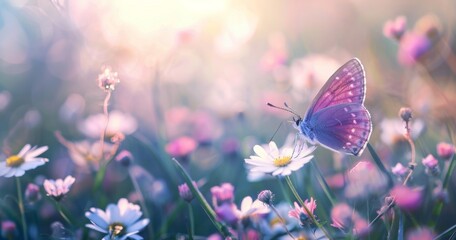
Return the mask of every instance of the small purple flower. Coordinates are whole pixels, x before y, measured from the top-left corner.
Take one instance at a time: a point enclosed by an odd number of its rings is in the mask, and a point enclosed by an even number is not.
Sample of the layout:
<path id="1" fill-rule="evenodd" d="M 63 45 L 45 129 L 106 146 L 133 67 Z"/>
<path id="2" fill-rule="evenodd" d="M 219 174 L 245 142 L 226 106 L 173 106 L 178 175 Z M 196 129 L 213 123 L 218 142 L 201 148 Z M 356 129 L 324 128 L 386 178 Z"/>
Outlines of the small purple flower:
<path id="1" fill-rule="evenodd" d="M 419 61 L 420 57 L 429 51 L 432 46 L 432 41 L 425 35 L 413 32 L 408 32 L 403 35 L 399 44 L 398 59 L 401 64 L 405 66 L 412 66 Z"/>
<path id="2" fill-rule="evenodd" d="M 233 203 L 226 202 L 215 208 L 215 212 L 218 218 L 222 221 L 230 225 L 235 226 L 238 220 L 239 220 L 239 216 L 237 206 Z"/>
<path id="3" fill-rule="evenodd" d="M 422 160 L 423 165 L 427 168 L 426 169 L 425 171 L 428 175 L 433 176 L 438 176 L 440 173 L 440 169 L 438 164 L 438 160 L 432 155 L 430 153 L 427 157 Z"/>
<path id="4" fill-rule="evenodd" d="M 396 185 L 390 192 L 390 195 L 393 197 L 396 204 L 400 209 L 407 211 L 412 211 L 417 209 L 421 206 L 422 200 L 422 195 L 421 190 L 417 189 L 411 189 L 405 186 L 400 185 Z"/>
<path id="5" fill-rule="evenodd" d="M 257 199 L 267 205 L 271 205 L 273 201 L 274 195 L 271 190 L 262 190 L 258 195 Z"/>
<path id="6" fill-rule="evenodd" d="M 8 220 L 1 222 L 1 234 L 3 238 L 8 239 L 15 239 L 16 232 L 17 228 L 16 224 L 12 221 Z"/>
<path id="7" fill-rule="evenodd" d="M 400 39 L 406 30 L 406 26 L 407 20 L 404 16 L 399 16 L 394 19 L 395 20 L 390 20 L 385 23 L 383 29 L 383 33 L 386 37 L 391 38 L 398 40 Z"/>
<path id="8" fill-rule="evenodd" d="M 25 191 L 25 199 L 27 203 L 32 205 L 41 199 L 40 189 L 38 185 L 31 183 L 29 183 Z"/>
<path id="9" fill-rule="evenodd" d="M 178 188 L 179 194 L 181 198 L 188 202 L 191 202 L 194 198 L 193 194 L 188 185 L 186 184 L 188 183 L 185 183 L 178 186 Z M 197 188 L 198 187 L 196 183 L 196 182 L 193 181 L 192 183 L 195 188 Z"/>
<path id="10" fill-rule="evenodd" d="M 427 157 L 422 160 L 423 165 L 430 169 L 434 168 L 438 166 L 438 161 L 433 155 L 429 154 Z"/>
<path id="11" fill-rule="evenodd" d="M 407 231 L 406 238 L 408 240 L 431 240 L 435 238 L 436 236 L 434 232 L 430 229 L 426 227 L 419 227 L 421 228 L 414 229 L 408 232 Z"/>
<path id="12" fill-rule="evenodd" d="M 219 186 L 215 186 L 211 188 L 211 192 L 214 203 L 218 203 L 219 204 L 223 202 L 228 202 L 232 203 L 234 200 L 234 187 L 232 184 L 228 183 L 224 183 Z M 217 206 L 217 204 L 214 204 L 214 206 Z"/>
<path id="13" fill-rule="evenodd" d="M 445 160 L 449 160 L 455 153 L 455 146 L 451 144 L 444 142 L 439 142 L 436 147 L 438 156 Z"/>
<path id="14" fill-rule="evenodd" d="M 115 158 L 115 160 L 121 164 L 126 167 L 130 166 L 131 163 L 133 159 L 133 155 L 127 150 L 122 150 Z"/>
<path id="15" fill-rule="evenodd" d="M 400 163 L 397 163 L 392 169 L 392 173 L 397 176 L 399 177 L 403 177 L 408 171 L 408 168 L 404 166 Z"/>

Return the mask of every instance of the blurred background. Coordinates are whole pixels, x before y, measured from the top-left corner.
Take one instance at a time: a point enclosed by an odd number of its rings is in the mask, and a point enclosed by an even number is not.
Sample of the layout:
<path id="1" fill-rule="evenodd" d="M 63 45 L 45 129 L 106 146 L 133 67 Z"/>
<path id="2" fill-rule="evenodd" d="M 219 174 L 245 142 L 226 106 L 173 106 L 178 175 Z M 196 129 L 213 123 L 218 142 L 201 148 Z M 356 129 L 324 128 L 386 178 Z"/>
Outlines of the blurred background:
<path id="1" fill-rule="evenodd" d="M 289 123 L 292 114 L 266 106 L 267 101 L 280 106 L 284 102 L 302 116 L 316 93 L 332 73 L 350 58 L 357 57 L 363 63 L 367 78 L 366 106 L 372 115 L 373 132 L 370 140 L 389 170 L 399 161 L 406 166 L 409 160 L 409 148 L 402 136 L 403 126 L 397 114 L 400 108 L 406 106 L 413 109 L 412 133 L 417 145 L 417 160 L 436 153 L 435 145 L 441 141 L 452 142 L 451 133 L 456 127 L 456 58 L 453 54 L 455 45 L 456 2 L 449 0 L 423 1 L 367 1 L 359 0 L 287 1 L 183 0 L 90 1 L 86 0 L 0 0 L 0 136 L 2 153 L 7 156 L 20 150 L 26 143 L 49 146 L 50 150 L 45 154 L 51 161 L 44 166 L 25 174 L 24 181 L 41 183 L 43 178 L 62 178 L 72 173 L 77 182 L 64 203 L 74 215 L 94 205 L 101 208 L 123 196 L 135 201 L 135 192 L 120 164 L 110 163 L 103 187 L 107 197 L 105 202 L 97 203 L 88 190 L 99 165 L 73 155 L 55 135 L 58 131 L 64 139 L 88 149 L 99 137 L 103 119 L 103 103 L 106 93 L 98 87 L 97 79 L 104 66 L 110 66 L 121 80 L 109 99 L 110 127 L 126 136 L 119 149 L 132 151 L 135 164 L 133 177 L 137 178 L 147 196 L 154 230 L 159 231 L 171 211 L 176 214 L 163 235 L 186 232 L 186 220 L 179 218 L 177 185 L 183 182 L 168 161 L 171 155 L 180 159 L 195 180 L 203 179 L 202 193 L 223 182 L 231 182 L 236 188 L 237 201 L 248 195 L 253 197 L 265 188 L 277 190 L 278 203 L 283 199 L 276 179 L 257 180 L 254 176 L 247 176 L 243 160 L 253 154 L 252 145 L 266 143 L 273 137 L 280 147 L 288 135 L 296 133 Z M 344 183 L 337 185 L 337 176 L 352 168 L 360 159 L 371 161 L 367 151 L 359 158 L 339 155 L 319 147 L 314 159 L 328 181 L 341 201 L 358 202 L 344 195 Z M 36 209 L 37 217 L 44 221 L 34 224 L 38 233 L 51 235 L 50 223 L 59 219 L 55 211 L 43 201 Z M 435 232 L 441 232 L 455 224 L 454 189 L 456 181 L 454 176 L 450 181 L 449 199 Z M 370 205 L 359 207 L 374 215 L 383 203 L 382 198 L 388 190 L 385 186 L 382 191 L 367 193 L 361 198 L 373 200 Z M 420 164 L 416 170 L 413 184 L 432 192 L 433 186 Z M 387 22 L 395 20 L 399 15 L 406 18 L 405 26 L 394 36 L 386 28 Z M 317 184 L 308 166 L 294 178 L 304 187 L 304 183 Z M 0 193 L 15 193 L 12 179 L 0 178 Z M 214 233 L 215 229 L 197 226 L 197 233 L 204 236 Z M 425 207 L 416 213 L 418 220 L 426 219 L 431 208 Z M 211 224 L 202 211 L 197 211 L 197 217 Z M 82 224 L 88 221 L 82 216 L 76 216 Z M 322 198 L 320 205 L 329 204 Z"/>

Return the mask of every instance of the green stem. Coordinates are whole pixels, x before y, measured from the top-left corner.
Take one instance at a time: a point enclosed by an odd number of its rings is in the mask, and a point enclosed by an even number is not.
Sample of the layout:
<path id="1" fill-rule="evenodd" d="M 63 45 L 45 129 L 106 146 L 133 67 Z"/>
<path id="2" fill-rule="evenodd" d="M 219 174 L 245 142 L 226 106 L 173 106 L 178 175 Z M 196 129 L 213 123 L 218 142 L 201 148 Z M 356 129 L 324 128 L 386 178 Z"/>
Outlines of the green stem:
<path id="1" fill-rule="evenodd" d="M 318 174 L 317 175 L 317 179 L 325 194 L 329 200 L 332 206 L 336 205 L 335 204 L 335 197 L 332 192 L 331 190 L 330 192 L 329 186 L 323 176 L 323 175 L 315 161 L 311 161 L 311 163 L 314 168 Z"/>
<path id="2" fill-rule="evenodd" d="M 193 240 L 194 232 L 194 216 L 192 206 L 189 202 L 188 204 L 189 220 L 190 224 L 189 235 L 189 240 Z"/>
<path id="3" fill-rule="evenodd" d="M 93 188 L 93 192 L 95 193 L 99 192 L 101 186 L 106 173 L 107 167 L 110 162 L 109 160 L 106 164 L 102 165 L 98 171 L 97 171 L 94 182 Z"/>
<path id="4" fill-rule="evenodd" d="M 21 221 L 23 233 L 23 236 L 24 240 L 28 240 L 27 227 L 27 225 L 25 217 L 25 211 L 23 201 L 21 184 L 20 179 L 19 177 L 16 177 L 16 183 L 18 198 L 18 206 L 20 211 L 21 217 Z"/>
<path id="5" fill-rule="evenodd" d="M 397 239 L 399 240 L 403 240 L 404 238 L 404 219 L 402 211 L 399 211 L 399 222 L 398 231 L 398 235 Z"/>
<path id="6" fill-rule="evenodd" d="M 286 225 L 286 222 L 285 221 L 280 214 L 276 208 L 271 204 L 269 205 L 274 212 L 277 216 L 281 222 L 282 224 L 282 225 L 289 236 L 293 239 L 295 239 L 295 238 L 288 229 Z"/>
<path id="7" fill-rule="evenodd" d="M 285 176 L 286 180 L 291 190 L 296 198 L 300 204 L 304 209 L 315 225 L 322 230 L 325 235 L 328 239 L 332 239 L 329 233 L 324 227 L 323 225 L 322 225 L 318 222 L 313 214 L 307 207 L 304 203 L 304 202 L 299 195 L 292 182 L 289 176 Z"/>
<path id="8" fill-rule="evenodd" d="M 380 158 L 373 147 L 369 144 L 371 143 L 367 143 L 367 147 L 373 159 L 377 166 L 380 170 L 387 178 L 389 187 L 392 187 L 394 184 L 394 182 L 391 175 L 390 175 L 388 171 L 382 162 Z"/>
<path id="9" fill-rule="evenodd" d="M 289 195 L 289 191 L 286 190 L 284 186 L 284 184 L 282 180 L 282 178 L 277 179 L 279 180 L 280 190 L 281 188 L 282 193 L 284 196 L 286 201 L 292 205 L 293 205 L 293 203 Z"/>
<path id="10" fill-rule="evenodd" d="M 153 238 L 154 239 L 160 239 L 164 238 L 162 236 L 167 232 L 168 228 L 175 220 L 178 214 L 179 213 L 180 213 L 183 206 L 184 206 L 184 202 L 182 200 L 177 203 L 177 204 L 172 210 L 170 213 L 168 213 L 166 217 L 167 217 L 162 224 L 159 231 L 158 230 L 158 235 Z"/>
<path id="11" fill-rule="evenodd" d="M 232 237 L 226 226 L 221 223 L 217 221 L 217 218 L 215 212 L 210 206 L 209 204 L 198 189 L 193 185 L 193 182 L 191 178 L 179 162 L 174 158 L 172 160 L 180 172 L 189 188 L 192 192 L 192 193 L 198 201 L 203 209 L 205 211 L 209 218 L 217 229 L 222 235 L 224 238 L 231 237 Z"/>
<path id="12" fill-rule="evenodd" d="M 455 229 L 456 229 L 456 225 L 453 225 L 453 226 L 449 228 L 445 231 L 433 239 L 436 240 L 437 240 L 444 236 Z"/>
<path id="13" fill-rule="evenodd" d="M 62 217 L 70 226 L 74 226 L 72 222 L 68 216 L 67 216 L 63 210 L 62 206 L 59 201 L 58 203 L 56 200 L 56 206 L 59 213 Z"/>
<path id="14" fill-rule="evenodd" d="M 147 207 L 144 196 L 141 190 L 138 182 L 133 173 L 132 173 L 130 168 L 129 167 L 128 171 L 130 178 L 135 190 L 138 194 L 139 198 L 139 202 L 143 211 L 145 217 L 149 219 L 150 222 L 149 223 L 147 226 L 148 232 L 150 237 L 154 236 L 153 225 L 153 219 L 150 215 L 150 213 Z"/>
<path id="15" fill-rule="evenodd" d="M 448 189 L 447 188 L 450 181 L 450 178 L 456 166 L 455 154 L 453 154 L 452 158 L 448 161 L 450 161 L 449 167 L 447 169 L 442 186 L 442 190 Z M 432 219 L 429 225 L 430 225 L 431 228 L 435 228 L 438 219 L 442 211 L 444 202 L 442 201 L 441 201 L 435 205 L 432 212 L 432 217 L 429 219 Z M 447 129 L 452 143 L 453 141 L 454 143 L 452 132 L 449 126 L 447 124 Z"/>

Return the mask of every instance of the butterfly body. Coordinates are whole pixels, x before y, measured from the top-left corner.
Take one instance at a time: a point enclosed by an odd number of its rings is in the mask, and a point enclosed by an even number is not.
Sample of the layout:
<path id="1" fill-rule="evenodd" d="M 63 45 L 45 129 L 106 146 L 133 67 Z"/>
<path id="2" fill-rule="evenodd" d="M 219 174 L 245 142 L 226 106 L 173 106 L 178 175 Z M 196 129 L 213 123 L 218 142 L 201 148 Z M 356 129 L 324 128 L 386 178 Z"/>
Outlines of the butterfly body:
<path id="1" fill-rule="evenodd" d="M 314 144 L 319 143 L 323 146 L 336 151 L 355 155 L 356 156 L 360 155 L 368 142 L 372 129 L 372 124 L 370 115 L 368 111 L 364 106 L 365 90 L 365 77 L 364 70 L 359 60 L 355 58 L 349 61 L 336 71 L 329 79 L 316 96 L 303 119 L 296 119 L 295 126 L 306 140 Z"/>

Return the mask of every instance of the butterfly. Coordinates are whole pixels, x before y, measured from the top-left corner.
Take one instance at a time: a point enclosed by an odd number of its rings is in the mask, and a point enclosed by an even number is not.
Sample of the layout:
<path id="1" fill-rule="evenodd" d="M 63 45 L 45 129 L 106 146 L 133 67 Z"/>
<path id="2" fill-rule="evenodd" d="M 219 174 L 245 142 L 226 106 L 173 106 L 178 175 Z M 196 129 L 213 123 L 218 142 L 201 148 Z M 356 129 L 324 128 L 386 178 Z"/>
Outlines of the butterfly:
<path id="1" fill-rule="evenodd" d="M 276 107 L 290 112 L 298 116 L 294 121 L 294 127 L 299 130 L 300 136 L 312 144 L 320 143 L 319 144 L 334 151 L 359 156 L 363 151 L 367 144 L 372 131 L 372 123 L 370 114 L 363 104 L 366 92 L 366 79 L 364 69 L 361 63 L 357 58 L 353 58 L 339 68 L 327 81 L 315 97 L 305 115 L 303 119 L 295 113 L 285 104 L 286 108 Z M 268 105 L 275 107 L 273 104 Z"/>

